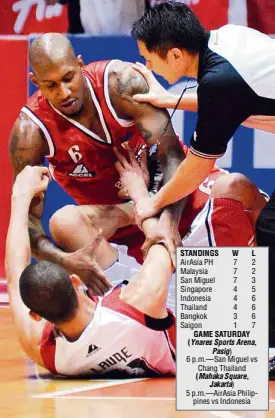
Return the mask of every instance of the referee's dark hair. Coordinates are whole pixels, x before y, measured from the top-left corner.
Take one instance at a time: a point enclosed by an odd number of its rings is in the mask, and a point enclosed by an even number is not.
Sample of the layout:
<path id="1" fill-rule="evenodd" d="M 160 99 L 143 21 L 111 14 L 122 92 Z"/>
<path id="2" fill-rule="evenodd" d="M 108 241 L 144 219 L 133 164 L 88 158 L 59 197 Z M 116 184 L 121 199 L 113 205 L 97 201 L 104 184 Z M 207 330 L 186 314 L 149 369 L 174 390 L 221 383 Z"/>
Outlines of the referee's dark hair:
<path id="1" fill-rule="evenodd" d="M 202 25 L 191 9 L 186 4 L 171 1 L 157 5 L 149 10 L 138 20 L 133 24 L 132 35 L 144 43 L 148 51 L 157 53 L 160 57 L 164 59 L 170 49 L 175 47 L 186 50 L 191 53 L 197 53 L 200 49 L 205 37 L 207 33 Z"/>
<path id="2" fill-rule="evenodd" d="M 35 264 L 28 265 L 23 271 L 20 277 L 19 284 L 21 297 L 24 303 L 31 311 L 45 319 L 56 324 L 58 324 L 69 320 L 75 315 L 78 307 L 78 300 L 76 291 L 66 270 L 54 263 L 45 261 L 40 261 Z"/>

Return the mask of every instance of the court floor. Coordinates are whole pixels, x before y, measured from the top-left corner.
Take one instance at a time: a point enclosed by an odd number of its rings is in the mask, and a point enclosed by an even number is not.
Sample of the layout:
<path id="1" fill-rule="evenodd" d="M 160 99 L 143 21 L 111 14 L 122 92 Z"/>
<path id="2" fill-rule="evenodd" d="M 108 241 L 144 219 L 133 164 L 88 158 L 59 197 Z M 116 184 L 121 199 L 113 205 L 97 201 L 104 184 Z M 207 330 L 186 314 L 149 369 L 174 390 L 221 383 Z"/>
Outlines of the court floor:
<path id="1" fill-rule="evenodd" d="M 103 417 L 122 418 L 144 418 L 148 417 L 167 418 L 181 417 L 188 418 L 236 418 L 240 417 L 255 418 L 275 417 L 275 382 L 270 382 L 270 412 L 228 412 L 224 411 L 192 412 L 175 412 L 175 379 L 170 378 L 164 379 L 90 380 L 86 379 L 80 380 L 60 378 L 54 378 L 42 368 L 37 368 L 34 363 L 25 357 L 17 340 L 6 295 L 1 288 L 2 284 L 0 279 L 0 322 L 1 326 L 0 349 L 0 417 L 53 418 L 68 418 L 72 417 L 81 418 Z"/>

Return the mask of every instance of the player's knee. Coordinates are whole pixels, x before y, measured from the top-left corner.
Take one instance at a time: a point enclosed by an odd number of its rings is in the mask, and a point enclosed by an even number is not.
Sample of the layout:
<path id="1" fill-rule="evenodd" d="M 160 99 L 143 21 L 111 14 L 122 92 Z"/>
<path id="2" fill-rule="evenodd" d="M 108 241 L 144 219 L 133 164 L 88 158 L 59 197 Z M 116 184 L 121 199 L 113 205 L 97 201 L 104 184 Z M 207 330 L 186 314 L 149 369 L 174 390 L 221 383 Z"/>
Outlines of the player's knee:
<path id="1" fill-rule="evenodd" d="M 88 210 L 83 213 L 83 215 L 88 223 L 93 225 L 96 228 L 102 228 L 104 223 L 109 223 L 110 219 L 116 218 L 115 217 L 115 210 L 114 206 L 110 205 L 91 205 Z"/>
<path id="2" fill-rule="evenodd" d="M 62 208 L 58 210 L 54 213 L 50 219 L 49 224 L 49 228 L 51 233 L 54 238 L 61 235 L 66 232 L 69 233 L 71 229 L 75 230 L 75 229 L 79 223 L 80 219 L 82 216 L 80 212 L 79 207 L 74 205 L 67 205 Z"/>
<path id="3" fill-rule="evenodd" d="M 222 176 L 216 181 L 211 190 L 211 197 L 216 198 L 226 198 L 236 200 L 242 202 L 245 208 L 249 208 L 253 207 L 253 202 L 258 199 L 260 195 L 259 191 L 253 183 L 245 176 L 239 173 L 233 173 L 231 174 Z"/>

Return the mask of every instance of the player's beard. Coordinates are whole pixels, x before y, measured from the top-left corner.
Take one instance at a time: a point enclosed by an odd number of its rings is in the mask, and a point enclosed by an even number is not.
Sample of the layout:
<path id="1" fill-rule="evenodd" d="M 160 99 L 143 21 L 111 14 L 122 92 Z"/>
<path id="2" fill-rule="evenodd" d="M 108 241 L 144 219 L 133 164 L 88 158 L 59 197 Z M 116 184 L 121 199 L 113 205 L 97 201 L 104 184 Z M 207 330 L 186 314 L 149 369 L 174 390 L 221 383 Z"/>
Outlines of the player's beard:
<path id="1" fill-rule="evenodd" d="M 76 112 L 72 113 L 69 115 L 68 116 L 68 117 L 75 118 L 80 117 L 84 110 L 84 104 L 82 104 L 80 108 Z"/>

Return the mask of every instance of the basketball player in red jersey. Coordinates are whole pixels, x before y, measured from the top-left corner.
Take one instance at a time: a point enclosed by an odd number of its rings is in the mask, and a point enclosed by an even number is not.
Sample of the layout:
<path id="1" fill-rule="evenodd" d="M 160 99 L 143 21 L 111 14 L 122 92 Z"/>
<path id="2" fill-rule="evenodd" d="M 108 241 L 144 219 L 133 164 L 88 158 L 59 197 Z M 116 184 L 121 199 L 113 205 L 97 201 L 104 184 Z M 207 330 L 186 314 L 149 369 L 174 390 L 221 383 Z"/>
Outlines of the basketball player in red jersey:
<path id="1" fill-rule="evenodd" d="M 169 122 L 169 116 L 167 112 L 145 104 L 140 105 L 132 100 L 132 94 L 147 91 L 147 85 L 142 76 L 128 64 L 118 61 L 92 63 L 84 67 L 81 57 L 76 58 L 71 45 L 67 38 L 60 34 L 45 34 L 35 40 L 30 47 L 29 57 L 32 68 L 31 79 L 40 89 L 32 96 L 22 110 L 12 129 L 10 144 L 10 156 L 15 177 L 27 165 L 43 165 L 44 156 L 48 159 L 52 175 L 59 184 L 76 202 L 79 206 L 65 208 L 61 215 L 61 219 L 73 222 L 74 233 L 62 243 L 62 237 L 54 236 L 58 249 L 46 236 L 41 225 L 41 215 L 43 207 L 43 200 L 32 201 L 30 212 L 30 236 L 33 255 L 37 258 L 55 262 L 78 275 L 85 281 L 90 277 L 93 290 L 98 294 L 102 294 L 108 289 L 110 284 L 99 268 L 87 255 L 84 250 L 76 251 L 84 246 L 83 241 L 92 239 L 89 230 L 92 205 L 102 205 L 112 211 L 109 215 L 109 223 L 102 226 L 109 228 L 115 222 L 115 229 L 134 224 L 133 205 L 119 197 L 119 175 L 114 165 L 116 158 L 113 147 L 120 148 L 123 153 L 122 143 L 127 141 L 133 148 L 137 157 L 140 157 L 142 150 L 153 145 L 164 135 L 158 149 L 157 157 L 163 167 L 164 182 L 170 178 L 184 157 L 183 150 Z M 143 242 L 145 236 L 135 226 L 122 231 L 122 235 L 129 234 L 129 239 L 123 241 L 132 249 Z M 167 216 L 171 224 L 176 223 L 180 215 L 180 205 L 165 209 L 160 218 L 160 223 Z M 51 224 L 56 224 L 57 215 Z M 165 134 L 162 130 L 167 126 Z"/>
<path id="2" fill-rule="evenodd" d="M 114 273 L 120 282 L 103 297 L 90 296 L 77 275 L 69 276 L 65 269 L 52 262 L 42 261 L 31 265 L 31 252 L 28 231 L 28 214 L 31 201 L 34 195 L 45 191 L 49 180 L 47 167 L 27 167 L 17 176 L 13 188 L 11 206 L 11 215 L 6 244 L 6 276 L 8 280 L 9 298 L 17 333 L 23 350 L 33 361 L 54 373 L 70 376 L 78 375 L 117 377 L 134 377 L 139 376 L 152 377 L 161 375 L 175 376 L 175 316 L 166 307 L 167 294 L 171 276 L 172 265 L 167 249 L 159 244 L 151 246 L 143 266 L 137 266 L 137 262 L 126 254 L 122 254 L 118 261 L 118 251 L 103 239 L 99 246 L 99 235 L 88 249 L 92 258 L 96 258 L 102 268 L 111 265 L 105 274 Z M 145 236 L 157 219 L 148 219 L 143 224 Z M 135 203 L 148 191 L 145 186 L 143 190 L 138 187 L 135 193 Z"/>
<path id="3" fill-rule="evenodd" d="M 91 242 L 95 218 L 98 213 L 105 220 L 101 224 L 105 238 L 128 245 L 130 254 L 143 243 L 144 237 L 137 227 L 128 227 L 134 220 L 132 203 L 124 203 L 117 194 L 120 185 L 119 176 L 114 166 L 116 160 L 114 146 L 123 151 L 120 144 L 125 140 L 133 147 L 135 154 L 141 156 L 144 147 L 156 143 L 160 138 L 169 120 L 167 112 L 145 104 L 138 104 L 132 100 L 132 94 L 147 92 L 147 86 L 142 77 L 127 64 L 117 61 L 93 63 L 84 67 L 80 57 L 76 58 L 67 38 L 59 34 L 46 34 L 34 41 L 30 49 L 30 61 L 34 71 L 31 78 L 41 89 L 30 98 L 13 127 L 10 144 L 10 154 L 15 176 L 19 173 L 25 165 L 42 164 L 45 156 L 48 158 L 52 174 L 58 183 L 72 196 L 79 206 L 71 206 L 63 208 L 54 215 L 50 223 L 51 231 L 58 248 L 46 237 L 41 226 L 41 215 L 44 201 L 33 201 L 30 212 L 30 235 L 33 254 L 38 258 L 55 262 L 78 275 L 85 281 L 91 280 L 91 287 L 96 294 L 101 294 L 108 289 L 109 283 L 98 266 L 82 248 Z M 168 180 L 185 156 L 170 124 L 160 142 L 158 149 L 158 157 L 164 168 L 164 181 Z M 183 237 L 198 213 L 203 207 L 209 196 L 205 191 L 221 173 L 219 169 L 214 169 L 208 180 L 195 192 L 188 199 L 186 208 L 180 222 L 180 232 Z M 160 217 L 158 228 L 158 239 L 169 236 L 166 243 L 172 255 L 174 251 L 174 244 L 179 245 L 177 230 L 181 211 L 181 203 L 164 210 Z M 120 240 L 116 240 L 113 234 L 120 227 L 126 227 L 119 230 Z"/>
<path id="4" fill-rule="evenodd" d="M 201 246 L 205 247 L 220 246 L 255 246 L 255 224 L 261 210 L 265 205 L 266 201 L 263 193 L 247 178 L 243 175 L 238 173 L 230 174 L 216 169 L 199 187 L 195 194 L 195 198 L 192 203 L 193 208 L 200 209 L 195 218 L 190 216 L 197 210 L 188 212 L 190 228 L 183 236 L 181 245 L 192 247 Z M 120 152 L 116 152 L 118 159 L 116 166 L 119 172 L 122 186 L 127 190 L 134 201 L 136 201 L 135 196 L 139 197 L 141 192 L 146 197 L 145 191 L 146 186 L 142 177 L 135 169 L 136 163 L 133 151 L 128 147 L 130 163 Z M 157 226 L 147 234 L 144 250 L 148 250 L 152 244 L 157 243 L 161 238 Z M 188 207 L 188 201 L 184 213 Z"/>

